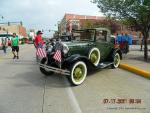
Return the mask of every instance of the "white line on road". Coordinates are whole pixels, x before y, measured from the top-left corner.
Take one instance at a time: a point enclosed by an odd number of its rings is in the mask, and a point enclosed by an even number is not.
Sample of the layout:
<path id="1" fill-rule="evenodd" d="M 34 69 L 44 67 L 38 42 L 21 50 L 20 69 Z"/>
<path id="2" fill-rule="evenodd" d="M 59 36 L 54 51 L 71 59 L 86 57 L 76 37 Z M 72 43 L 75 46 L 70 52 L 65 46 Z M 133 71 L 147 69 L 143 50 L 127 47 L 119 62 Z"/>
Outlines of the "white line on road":
<path id="1" fill-rule="evenodd" d="M 74 111 L 74 113 L 82 113 L 82 112 L 77 101 L 75 96 L 71 88 L 70 87 L 66 87 L 68 88 L 65 88 L 69 97 L 70 103 Z M 64 77 L 65 81 L 65 83 L 67 86 L 71 86 L 70 85 L 66 77 Z"/>

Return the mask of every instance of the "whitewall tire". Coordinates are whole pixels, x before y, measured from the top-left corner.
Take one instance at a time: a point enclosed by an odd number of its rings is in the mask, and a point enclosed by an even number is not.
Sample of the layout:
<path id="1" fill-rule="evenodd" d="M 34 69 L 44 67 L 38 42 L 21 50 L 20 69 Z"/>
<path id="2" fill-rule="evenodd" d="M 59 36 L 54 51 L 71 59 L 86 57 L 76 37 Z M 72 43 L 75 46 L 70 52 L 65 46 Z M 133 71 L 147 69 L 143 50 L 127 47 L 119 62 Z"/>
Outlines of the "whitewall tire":
<path id="1" fill-rule="evenodd" d="M 89 53 L 88 57 L 89 59 L 93 64 L 93 65 L 98 66 L 98 65 L 100 61 L 100 52 L 98 48 L 92 48 Z"/>
<path id="2" fill-rule="evenodd" d="M 72 84 L 75 85 L 79 85 L 83 83 L 87 75 L 87 68 L 86 64 L 82 61 L 78 61 L 75 63 L 74 64 L 71 69 L 71 74 L 69 78 Z"/>
<path id="3" fill-rule="evenodd" d="M 120 57 L 119 53 L 115 53 L 113 60 L 112 68 L 118 68 L 119 65 L 121 60 L 120 61 Z"/>

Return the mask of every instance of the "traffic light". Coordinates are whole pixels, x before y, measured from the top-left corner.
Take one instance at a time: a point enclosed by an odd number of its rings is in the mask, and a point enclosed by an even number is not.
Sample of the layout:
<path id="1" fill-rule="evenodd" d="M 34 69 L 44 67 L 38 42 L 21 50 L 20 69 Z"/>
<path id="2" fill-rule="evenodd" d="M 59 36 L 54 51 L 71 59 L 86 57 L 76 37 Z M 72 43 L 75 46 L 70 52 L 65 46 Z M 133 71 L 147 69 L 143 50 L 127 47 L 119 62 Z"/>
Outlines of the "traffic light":
<path id="1" fill-rule="evenodd" d="M 10 26 L 10 22 L 8 22 L 8 26 Z"/>
<path id="2" fill-rule="evenodd" d="M 21 27 L 23 24 L 22 20 L 20 23 Z"/>

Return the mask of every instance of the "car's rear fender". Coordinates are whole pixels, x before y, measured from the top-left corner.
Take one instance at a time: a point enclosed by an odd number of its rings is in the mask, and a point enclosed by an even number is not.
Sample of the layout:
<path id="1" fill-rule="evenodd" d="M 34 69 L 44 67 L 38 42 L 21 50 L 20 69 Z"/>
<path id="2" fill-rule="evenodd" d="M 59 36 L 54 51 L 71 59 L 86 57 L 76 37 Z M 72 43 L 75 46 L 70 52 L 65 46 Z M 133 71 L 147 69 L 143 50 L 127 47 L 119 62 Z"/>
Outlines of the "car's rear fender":
<path id="1" fill-rule="evenodd" d="M 122 58 L 122 54 L 121 50 L 117 48 L 118 49 L 115 49 L 113 50 L 112 59 L 113 57 L 115 54 L 115 53 L 119 53 L 120 57 L 121 60 Z"/>
<path id="2" fill-rule="evenodd" d="M 113 62 L 113 60 L 115 53 L 119 53 L 120 57 L 121 60 L 122 58 L 122 54 L 121 50 L 117 48 L 118 49 L 112 49 L 107 59 L 109 61 Z"/>

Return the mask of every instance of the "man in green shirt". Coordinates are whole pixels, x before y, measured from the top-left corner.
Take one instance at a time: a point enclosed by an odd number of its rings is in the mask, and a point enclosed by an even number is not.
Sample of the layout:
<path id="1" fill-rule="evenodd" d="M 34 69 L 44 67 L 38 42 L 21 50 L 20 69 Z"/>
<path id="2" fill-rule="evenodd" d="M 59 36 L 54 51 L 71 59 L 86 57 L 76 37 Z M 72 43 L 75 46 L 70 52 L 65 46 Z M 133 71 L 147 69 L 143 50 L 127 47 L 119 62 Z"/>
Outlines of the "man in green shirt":
<path id="1" fill-rule="evenodd" d="M 15 34 L 17 33 L 13 33 L 13 37 L 11 38 L 12 52 L 14 56 L 13 59 L 17 58 L 18 60 L 19 58 L 19 39 L 17 35 Z M 17 55 L 15 53 L 16 51 Z"/>

